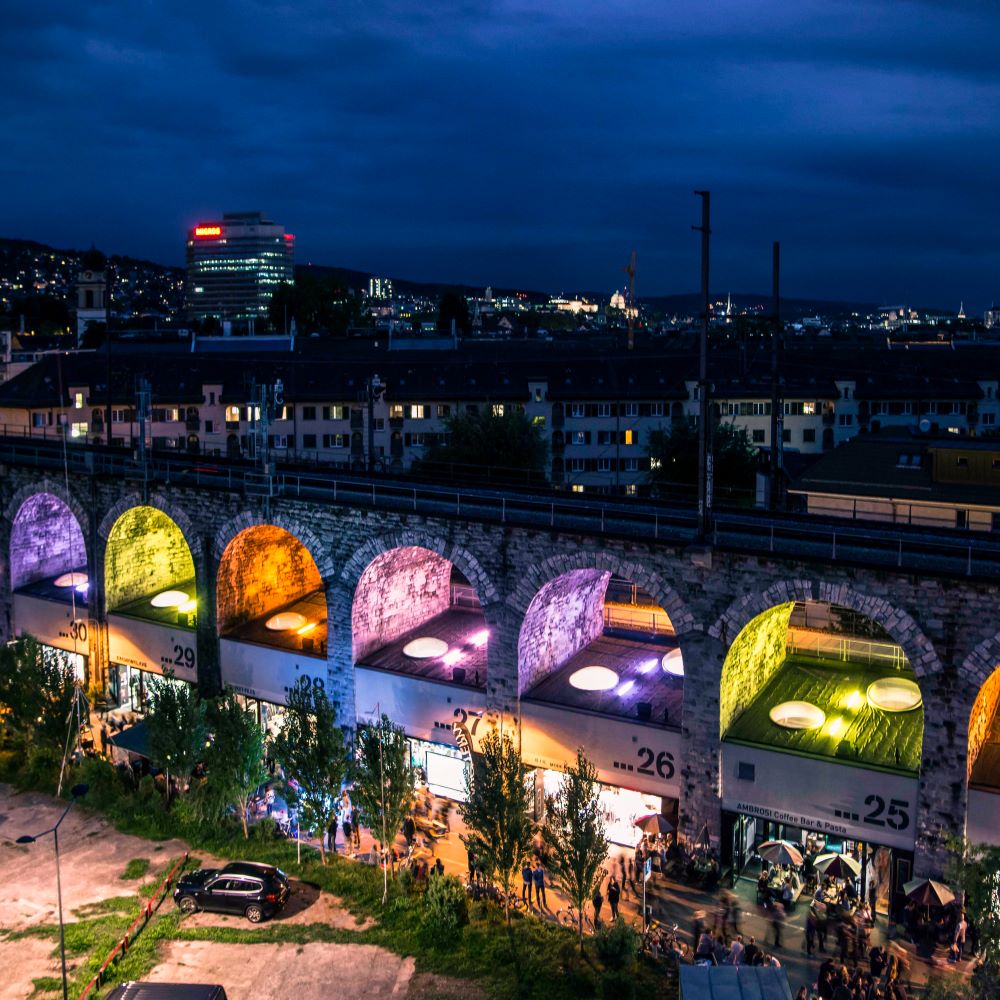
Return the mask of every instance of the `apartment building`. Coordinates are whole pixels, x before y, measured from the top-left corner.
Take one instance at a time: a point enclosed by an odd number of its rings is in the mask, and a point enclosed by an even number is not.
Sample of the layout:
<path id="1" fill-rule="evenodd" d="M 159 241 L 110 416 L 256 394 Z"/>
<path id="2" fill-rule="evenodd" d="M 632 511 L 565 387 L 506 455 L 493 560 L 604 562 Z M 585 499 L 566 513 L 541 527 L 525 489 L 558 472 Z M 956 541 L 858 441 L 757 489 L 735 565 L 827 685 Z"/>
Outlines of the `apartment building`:
<path id="1" fill-rule="evenodd" d="M 272 459 L 404 473 L 447 433 L 448 419 L 459 413 L 515 408 L 527 414 L 549 445 L 549 477 L 554 485 L 573 491 L 641 495 L 648 486 L 650 434 L 682 421 L 697 424 L 699 405 L 694 356 L 684 350 L 600 355 L 592 345 L 557 343 L 462 344 L 446 351 L 391 351 L 372 342 L 311 342 L 257 349 L 251 339 L 225 355 L 193 352 L 186 346 L 115 345 L 110 394 L 104 352 L 78 352 L 46 356 L 0 388 L 0 432 L 106 444 L 109 410 L 112 444 L 135 448 L 143 436 L 151 449 L 224 457 L 250 457 L 261 434 L 266 434 Z M 988 436 L 997 425 L 999 355 L 985 351 L 914 357 L 886 350 L 824 358 L 813 353 L 791 359 L 781 382 L 784 451 L 821 455 L 854 438 L 891 427 L 928 434 Z M 712 400 L 714 419 L 745 427 L 755 446 L 770 449 L 772 392 L 769 372 L 722 353 L 713 357 Z M 280 397 L 263 427 L 255 387 L 281 385 Z"/>

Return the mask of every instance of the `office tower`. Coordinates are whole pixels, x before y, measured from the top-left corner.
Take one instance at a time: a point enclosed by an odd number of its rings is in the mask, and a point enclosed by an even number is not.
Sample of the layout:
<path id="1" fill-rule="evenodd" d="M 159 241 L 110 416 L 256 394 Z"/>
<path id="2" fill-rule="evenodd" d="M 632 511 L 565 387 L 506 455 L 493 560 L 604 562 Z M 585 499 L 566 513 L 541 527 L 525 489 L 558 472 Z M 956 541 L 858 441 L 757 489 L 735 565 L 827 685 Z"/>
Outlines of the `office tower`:
<path id="1" fill-rule="evenodd" d="M 294 236 L 259 212 L 224 213 L 221 222 L 201 222 L 189 231 L 187 243 L 187 279 L 185 299 L 188 318 L 202 320 L 213 317 L 226 324 L 246 325 L 252 333 L 255 321 L 266 319 L 270 300 L 279 285 L 293 282 Z"/>

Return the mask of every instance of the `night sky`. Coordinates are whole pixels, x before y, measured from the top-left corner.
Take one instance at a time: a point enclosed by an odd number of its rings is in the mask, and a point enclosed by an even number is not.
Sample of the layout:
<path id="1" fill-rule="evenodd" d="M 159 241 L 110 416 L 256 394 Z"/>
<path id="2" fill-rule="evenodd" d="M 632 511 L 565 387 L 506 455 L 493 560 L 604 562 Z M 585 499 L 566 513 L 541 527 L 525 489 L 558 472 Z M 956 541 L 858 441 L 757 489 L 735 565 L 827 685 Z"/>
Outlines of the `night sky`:
<path id="1" fill-rule="evenodd" d="M 696 186 L 713 191 L 713 291 L 767 291 L 772 239 L 783 241 L 783 292 L 803 296 L 981 309 L 1000 296 L 1000 6 L 993 1 L 737 0 L 704 3 L 537 0 L 524 2 L 328 0 L 301 2 L 7 0 L 0 30 L 0 98 L 5 142 L 0 164 L 0 234 L 182 263 L 186 227 L 227 210 L 262 209 L 298 236 L 298 262 L 334 264 L 404 277 L 559 290 L 615 288 L 632 248 L 638 250 L 638 295 L 693 291 L 699 281 Z"/>

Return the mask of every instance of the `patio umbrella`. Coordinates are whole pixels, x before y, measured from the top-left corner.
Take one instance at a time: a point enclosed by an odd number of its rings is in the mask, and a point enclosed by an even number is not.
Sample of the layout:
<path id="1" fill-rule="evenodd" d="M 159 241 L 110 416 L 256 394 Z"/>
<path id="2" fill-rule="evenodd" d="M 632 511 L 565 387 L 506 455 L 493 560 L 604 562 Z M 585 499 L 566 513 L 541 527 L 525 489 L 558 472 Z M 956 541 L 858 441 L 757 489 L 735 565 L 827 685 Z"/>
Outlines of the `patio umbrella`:
<path id="1" fill-rule="evenodd" d="M 944 906 L 956 899 L 954 893 L 944 885 L 931 879 L 913 879 L 904 884 L 903 890 L 906 897 L 923 906 Z"/>
<path id="2" fill-rule="evenodd" d="M 675 831 L 675 827 L 661 814 L 648 814 L 639 817 L 634 821 L 634 826 L 646 833 L 661 834 L 667 834 Z"/>
<path id="3" fill-rule="evenodd" d="M 790 842 L 782 840 L 775 840 L 761 843 L 757 850 L 759 855 L 765 860 L 774 864 L 787 864 L 798 866 L 803 865 L 803 857 L 798 848 Z"/>
<path id="4" fill-rule="evenodd" d="M 849 879 L 859 876 L 861 867 L 859 862 L 847 855 L 836 853 L 828 853 L 815 858 L 814 865 L 817 871 L 824 875 L 828 875 L 838 879 Z"/>

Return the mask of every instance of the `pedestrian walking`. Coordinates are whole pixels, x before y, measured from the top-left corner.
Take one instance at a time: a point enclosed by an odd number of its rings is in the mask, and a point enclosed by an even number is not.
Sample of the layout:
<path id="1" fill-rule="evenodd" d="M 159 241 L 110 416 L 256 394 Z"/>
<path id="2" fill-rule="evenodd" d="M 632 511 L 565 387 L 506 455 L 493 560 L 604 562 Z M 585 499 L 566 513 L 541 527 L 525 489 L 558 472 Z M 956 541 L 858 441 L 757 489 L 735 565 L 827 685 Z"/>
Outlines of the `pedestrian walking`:
<path id="1" fill-rule="evenodd" d="M 331 853 L 336 853 L 336 837 L 338 826 L 337 818 L 334 816 L 330 823 L 327 833 L 328 837 L 328 848 Z"/>
<path id="2" fill-rule="evenodd" d="M 360 851 L 361 843 L 361 815 L 360 808 L 356 805 L 354 805 L 351 812 L 351 823 L 354 841 L 354 847 L 356 851 Z"/>
<path id="3" fill-rule="evenodd" d="M 100 743 L 102 756 L 107 757 L 108 755 L 108 747 L 109 733 L 106 725 L 102 724 L 100 732 Z"/>
<path id="4" fill-rule="evenodd" d="M 592 903 L 594 911 L 594 921 L 595 929 L 600 926 L 600 916 L 604 901 L 599 885 L 594 891 L 592 898 Z"/>
<path id="5" fill-rule="evenodd" d="M 627 888 L 626 864 L 624 855 L 619 855 L 618 860 L 620 875 L 621 891 L 623 897 L 627 893 Z"/>
<path id="6" fill-rule="evenodd" d="M 403 820 L 402 827 L 402 832 L 408 846 L 408 847 L 412 845 L 415 834 L 415 824 L 413 818 L 409 815 Z"/>
<path id="7" fill-rule="evenodd" d="M 532 874 L 536 899 L 539 909 L 543 910 L 547 909 L 547 904 L 545 888 L 545 870 L 540 860 L 536 859 Z"/>
<path id="8" fill-rule="evenodd" d="M 533 873 L 531 865 L 526 861 L 522 869 L 522 899 L 530 909 L 532 902 Z"/>
<path id="9" fill-rule="evenodd" d="M 616 877 L 612 873 L 607 888 L 607 898 L 611 911 L 612 922 L 618 919 L 618 909 L 621 893 L 621 889 Z"/>
<path id="10" fill-rule="evenodd" d="M 771 924 L 774 934 L 774 947 L 779 949 L 782 947 L 781 936 L 785 913 L 783 905 L 779 901 L 774 901 L 772 905 L 772 913 Z"/>
<path id="11" fill-rule="evenodd" d="M 627 861 L 628 875 L 628 881 L 633 895 L 637 895 L 637 892 L 635 882 L 635 870 L 633 861 L 630 856 Z"/>
<path id="12" fill-rule="evenodd" d="M 726 963 L 733 965 L 739 965 L 743 960 L 745 950 L 742 935 L 737 934 L 732 941 L 728 957 Z"/>
<path id="13" fill-rule="evenodd" d="M 815 950 L 815 946 L 817 923 L 815 914 L 811 908 L 807 914 L 805 928 L 805 948 L 807 956 L 812 957 Z"/>

